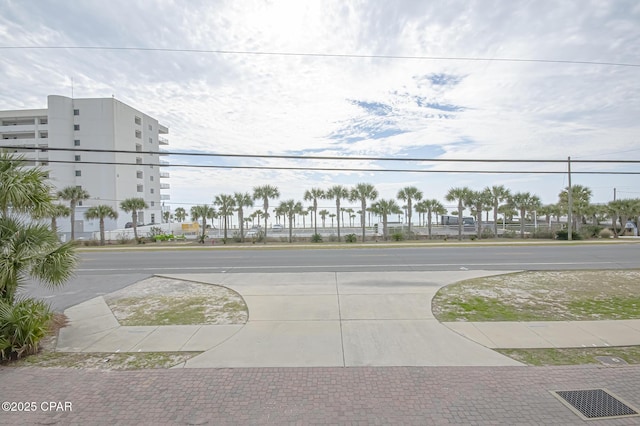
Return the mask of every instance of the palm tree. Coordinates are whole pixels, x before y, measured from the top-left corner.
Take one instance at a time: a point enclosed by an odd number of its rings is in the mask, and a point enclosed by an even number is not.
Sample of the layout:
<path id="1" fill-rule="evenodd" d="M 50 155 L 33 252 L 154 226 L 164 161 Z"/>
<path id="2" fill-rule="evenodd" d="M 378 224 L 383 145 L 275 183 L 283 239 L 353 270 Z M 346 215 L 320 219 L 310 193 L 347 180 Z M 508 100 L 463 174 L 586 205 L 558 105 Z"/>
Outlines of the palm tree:
<path id="1" fill-rule="evenodd" d="M 250 194 L 247 192 L 243 193 L 237 192 L 234 194 L 235 204 L 237 208 L 238 216 L 238 221 L 240 228 L 240 237 L 242 242 L 244 242 L 244 207 L 253 207 L 253 200 Z"/>
<path id="2" fill-rule="evenodd" d="M 228 221 L 228 217 L 232 215 L 234 211 L 235 207 L 235 200 L 233 196 L 225 194 L 221 194 L 216 196 L 214 202 L 215 205 L 219 206 L 218 210 L 218 214 L 223 217 L 224 238 L 223 242 L 226 243 L 227 237 Z"/>
<path id="3" fill-rule="evenodd" d="M 536 196 L 531 194 L 528 191 L 523 193 L 517 193 L 512 195 L 510 202 L 515 209 L 519 210 L 520 216 L 520 230 L 521 238 L 524 238 L 524 234 L 526 213 L 533 211 L 540 207 L 541 205 L 540 199 Z"/>
<path id="4" fill-rule="evenodd" d="M 180 207 L 179 207 L 175 209 L 174 216 L 176 220 L 180 223 L 184 221 L 186 218 L 187 213 L 186 212 L 184 208 Z"/>
<path id="5" fill-rule="evenodd" d="M 489 189 L 486 189 L 482 191 L 470 191 L 468 198 L 466 201 L 467 204 L 474 207 L 477 221 L 477 235 L 478 239 L 481 239 L 482 225 L 482 213 L 486 207 L 488 207 L 493 202 L 492 195 Z"/>
<path id="6" fill-rule="evenodd" d="M 432 237 L 432 214 L 445 214 L 446 211 L 443 206 L 438 200 L 434 199 L 429 199 L 427 200 L 423 200 L 416 204 L 416 211 L 420 213 L 426 213 L 427 215 L 428 238 L 431 239 Z"/>
<path id="7" fill-rule="evenodd" d="M 52 188 L 48 183 L 46 172 L 39 167 L 29 168 L 24 167 L 24 156 L 17 156 L 4 152 L 0 152 L 0 213 L 7 217 L 10 207 L 15 214 L 22 212 L 32 214 L 41 217 L 46 217 L 49 212 L 52 201 L 51 192 Z"/>
<path id="8" fill-rule="evenodd" d="M 149 207 L 143 198 L 129 198 L 124 200 L 120 204 L 120 208 L 126 213 L 131 213 L 132 219 L 132 225 L 134 233 L 134 237 L 137 241 L 138 237 L 137 232 L 138 212 L 141 210 L 149 208 Z"/>
<path id="9" fill-rule="evenodd" d="M 407 202 L 408 233 L 410 236 L 411 234 L 412 211 L 413 209 L 412 202 L 422 200 L 423 194 L 419 189 L 414 186 L 409 186 L 400 190 L 397 195 L 397 198 L 403 201 Z"/>
<path id="10" fill-rule="evenodd" d="M 94 219 L 99 219 L 100 239 L 100 244 L 101 246 L 105 245 L 105 224 L 104 222 L 105 218 L 117 219 L 118 213 L 111 208 L 110 206 L 106 205 L 97 205 L 89 208 L 85 213 L 85 218 L 89 220 Z"/>
<path id="11" fill-rule="evenodd" d="M 455 188 L 451 188 L 446 195 L 445 198 L 448 201 L 458 201 L 458 240 L 462 240 L 462 227 L 463 221 L 462 217 L 465 206 L 465 200 L 467 200 L 471 191 L 468 187 L 459 187 Z"/>
<path id="12" fill-rule="evenodd" d="M 325 228 L 325 222 L 326 218 L 330 213 L 328 210 L 324 209 L 319 212 L 319 213 L 321 217 L 322 221 L 322 227 Z"/>
<path id="13" fill-rule="evenodd" d="M 581 185 L 574 185 L 571 187 L 572 201 L 572 207 L 573 213 L 571 218 L 576 230 L 580 231 L 580 226 L 582 222 L 584 212 L 589 205 L 592 194 L 591 189 Z M 568 212 L 568 186 L 559 195 L 559 202 Z"/>
<path id="14" fill-rule="evenodd" d="M 317 214 L 318 200 L 325 197 L 324 190 L 317 188 L 313 188 L 306 191 L 304 195 L 304 201 L 313 201 L 312 209 L 314 213 L 314 233 L 317 234 Z"/>
<path id="15" fill-rule="evenodd" d="M 256 218 L 258 218 L 258 226 L 260 226 L 260 218 L 264 217 L 263 216 L 263 211 L 259 209 L 257 210 L 255 210 L 251 215 L 252 221 L 252 225 L 254 224 L 253 220 Z"/>
<path id="16" fill-rule="evenodd" d="M 288 218 L 289 224 L 289 243 L 293 242 L 292 241 L 292 230 L 293 226 L 292 225 L 294 216 L 302 211 L 302 205 L 300 202 L 296 202 L 292 199 L 285 201 L 281 202 L 278 208 L 278 210 Z"/>
<path id="17" fill-rule="evenodd" d="M 340 241 L 340 214 L 341 212 L 340 203 L 342 199 L 346 199 L 349 197 L 349 193 L 348 189 L 343 186 L 339 185 L 335 185 L 328 189 L 325 194 L 325 198 L 330 199 L 335 199 L 336 205 L 336 213 L 337 225 L 338 241 Z"/>
<path id="18" fill-rule="evenodd" d="M 382 217 L 383 225 L 383 239 L 386 240 L 388 236 L 387 226 L 388 220 L 388 215 L 393 214 L 398 214 L 402 213 L 402 210 L 395 200 L 391 199 L 388 200 L 382 199 L 373 204 L 371 207 L 372 211 Z"/>
<path id="19" fill-rule="evenodd" d="M 0 245 L 1 249 L 0 262 L 0 300 L 12 307 L 18 287 L 30 277 L 52 287 L 61 286 L 72 274 L 78 260 L 71 242 L 61 245 L 55 232 L 46 225 L 29 222 L 9 216 L 9 207 L 13 213 L 22 213 L 40 217 L 52 210 L 51 186 L 47 183 L 46 174 L 40 167 L 25 168 L 22 158 L 0 152 Z"/>
<path id="20" fill-rule="evenodd" d="M 76 186 L 68 186 L 57 192 L 57 196 L 62 199 L 69 201 L 70 214 L 71 228 L 71 240 L 75 240 L 75 211 L 77 204 L 81 201 L 89 198 L 90 196 L 88 192 L 80 187 Z"/>
<path id="21" fill-rule="evenodd" d="M 334 223 L 334 218 L 338 217 L 337 216 L 335 213 L 331 213 L 332 214 L 329 214 L 330 219 L 331 217 L 331 226 L 333 229 Z"/>
<path id="22" fill-rule="evenodd" d="M 607 206 L 608 213 L 612 220 L 614 235 L 617 239 L 618 236 L 617 227 L 618 220 L 620 224 L 622 232 L 624 232 L 625 226 L 629 218 L 640 216 L 640 199 L 619 199 L 614 201 L 609 202 Z"/>
<path id="23" fill-rule="evenodd" d="M 52 208 L 48 215 L 51 219 L 51 228 L 53 232 L 57 232 L 57 217 L 68 217 L 71 212 L 70 208 L 64 205 L 60 204 L 53 204 Z"/>
<path id="24" fill-rule="evenodd" d="M 200 217 L 202 220 L 202 233 L 200 237 L 200 242 L 204 243 L 205 236 L 206 232 L 206 223 L 207 219 L 215 215 L 216 211 L 212 206 L 206 205 L 198 205 L 192 207 L 190 213 L 192 220 L 197 222 Z"/>
<path id="25" fill-rule="evenodd" d="M 360 201 L 361 207 L 361 219 L 362 241 L 365 242 L 365 216 L 367 209 L 367 200 L 374 201 L 378 196 L 378 192 L 375 187 L 371 184 L 367 183 L 359 183 L 350 191 L 350 201 Z"/>
<path id="26" fill-rule="evenodd" d="M 494 226 L 494 235 L 497 236 L 498 235 L 497 220 L 499 211 L 500 203 L 507 201 L 511 195 L 510 190 L 506 188 L 502 185 L 493 185 L 495 186 L 485 188 L 485 191 L 489 191 L 491 195 L 492 201 L 493 210 Z"/>
<path id="27" fill-rule="evenodd" d="M 277 199 L 280 195 L 278 188 L 270 185 L 263 185 L 265 186 L 254 187 L 253 192 L 253 196 L 254 200 L 261 199 L 263 202 L 263 209 L 265 222 L 264 233 L 264 242 L 266 245 L 267 237 L 267 220 L 269 216 L 269 199 Z"/>

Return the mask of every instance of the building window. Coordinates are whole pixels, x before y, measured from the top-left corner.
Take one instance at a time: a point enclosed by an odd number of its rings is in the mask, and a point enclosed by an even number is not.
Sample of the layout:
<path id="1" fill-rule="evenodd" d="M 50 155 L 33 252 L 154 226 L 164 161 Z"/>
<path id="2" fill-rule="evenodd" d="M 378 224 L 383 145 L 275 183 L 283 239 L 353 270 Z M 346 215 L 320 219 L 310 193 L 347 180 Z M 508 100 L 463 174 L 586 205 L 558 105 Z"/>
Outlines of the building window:
<path id="1" fill-rule="evenodd" d="M 74 109 L 73 111 L 73 115 L 75 116 L 79 116 L 79 109 Z"/>
<path id="2" fill-rule="evenodd" d="M 136 130 L 135 133 L 135 137 L 140 139 L 141 137 L 141 132 L 140 130 Z"/>
<path id="3" fill-rule="evenodd" d="M 77 206 L 82 206 L 83 205 L 82 200 L 79 200 L 77 204 Z"/>
<path id="4" fill-rule="evenodd" d="M 80 140 L 76 139 L 75 141 L 74 139 L 74 146 L 80 146 Z"/>
<path id="5" fill-rule="evenodd" d="M 142 145 L 140 144 L 136 144 L 136 152 L 142 152 Z"/>
<path id="6" fill-rule="evenodd" d="M 143 192 L 143 185 L 139 184 L 137 186 L 137 192 Z"/>
<path id="7" fill-rule="evenodd" d="M 137 116 L 135 116 L 135 120 L 134 118 L 135 124 L 140 125 L 141 123 L 141 118 Z"/>
<path id="8" fill-rule="evenodd" d="M 74 160 L 75 158 L 76 163 L 77 162 L 81 161 L 81 155 L 75 155 Z"/>
<path id="9" fill-rule="evenodd" d="M 81 175 L 81 170 L 77 170 L 76 169 L 75 174 L 76 177 L 80 177 Z"/>
<path id="10" fill-rule="evenodd" d="M 142 158 L 140 157 L 136 157 L 136 164 L 141 165 L 142 163 Z"/>
<path id="11" fill-rule="evenodd" d="M 150 124 L 149 123 L 148 128 L 151 132 L 152 130 L 152 125 Z"/>
<path id="12" fill-rule="evenodd" d="M 153 138 L 151 137 L 149 137 L 149 143 L 153 144 L 151 143 L 153 143 Z"/>
<path id="13" fill-rule="evenodd" d="M 80 125 L 78 124 L 74 124 L 74 130 L 76 131 L 80 130 Z"/>
<path id="14" fill-rule="evenodd" d="M 138 171 L 136 172 L 136 176 L 138 179 L 142 179 L 143 177 L 143 173 L 142 171 Z"/>
<path id="15" fill-rule="evenodd" d="M 155 214 L 151 214 L 151 223 L 155 223 Z"/>
<path id="16" fill-rule="evenodd" d="M 153 201 L 151 201 L 150 204 L 151 207 L 154 207 L 155 206 L 155 202 Z"/>
<path id="17" fill-rule="evenodd" d="M 150 188 L 150 193 L 153 194 L 154 192 L 154 188 Z"/>
<path id="18" fill-rule="evenodd" d="M 39 120 L 39 124 L 48 124 L 48 118 L 40 118 Z"/>
<path id="19" fill-rule="evenodd" d="M 154 176 L 150 176 L 150 181 L 154 181 Z"/>

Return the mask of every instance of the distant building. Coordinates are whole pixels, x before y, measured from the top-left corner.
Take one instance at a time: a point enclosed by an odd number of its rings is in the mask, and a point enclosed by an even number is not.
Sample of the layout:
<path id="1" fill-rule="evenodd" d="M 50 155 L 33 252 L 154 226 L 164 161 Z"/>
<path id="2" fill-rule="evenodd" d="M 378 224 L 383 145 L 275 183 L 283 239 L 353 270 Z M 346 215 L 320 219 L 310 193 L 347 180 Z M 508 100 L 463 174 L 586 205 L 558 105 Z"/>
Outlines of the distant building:
<path id="1" fill-rule="evenodd" d="M 57 190 L 70 186 L 79 186 L 89 192 L 91 198 L 81 203 L 76 212 L 76 236 L 88 238 L 93 232 L 98 230 L 98 221 L 87 221 L 83 214 L 89 206 L 101 204 L 109 205 L 119 212 L 119 219 L 104 223 L 107 230 L 125 228 L 125 224 L 131 221 L 131 215 L 120 210 L 119 205 L 122 200 L 135 197 L 143 198 L 150 207 L 139 213 L 139 222 L 146 224 L 162 222 L 162 201 L 169 199 L 168 194 L 162 194 L 161 190 L 169 188 L 169 184 L 160 182 L 170 176 L 160 170 L 160 145 L 168 145 L 168 140 L 159 135 L 168 134 L 168 128 L 149 116 L 113 98 L 76 99 L 52 95 L 47 98 L 48 103 L 46 109 L 0 111 L 0 149 L 9 146 L 24 147 L 12 150 L 24 155 L 31 165 L 38 165 L 47 170 L 52 183 Z M 59 231 L 63 233 L 70 232 L 70 222 L 61 217 L 58 221 Z M 81 149 L 99 149 L 107 152 L 82 152 Z M 63 151 L 53 151 L 48 148 L 59 148 L 70 149 Z M 135 153 L 117 153 L 112 151 L 135 151 Z M 106 164 L 92 164 L 92 162 L 110 163 Z M 152 152 L 146 155 L 143 151 Z"/>

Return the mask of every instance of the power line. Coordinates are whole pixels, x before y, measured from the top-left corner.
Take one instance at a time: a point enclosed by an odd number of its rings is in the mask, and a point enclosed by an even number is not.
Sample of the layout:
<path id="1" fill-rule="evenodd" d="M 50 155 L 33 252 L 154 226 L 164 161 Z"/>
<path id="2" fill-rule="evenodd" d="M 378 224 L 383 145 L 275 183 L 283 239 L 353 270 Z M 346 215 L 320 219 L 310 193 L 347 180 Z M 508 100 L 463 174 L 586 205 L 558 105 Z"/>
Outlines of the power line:
<path id="1" fill-rule="evenodd" d="M 640 68 L 640 64 L 600 61 L 590 61 L 568 60 L 509 58 L 459 57 L 412 55 L 386 55 L 364 54 L 336 53 L 298 52 L 268 51 L 253 51 L 210 49 L 151 48 L 147 47 L 90 46 L 0 46 L 0 50 L 19 50 L 23 49 L 36 50 L 83 50 L 159 52 L 182 53 L 202 53 L 226 55 L 280 56 L 287 57 L 345 58 L 364 59 L 409 60 L 454 61 L 497 62 L 530 63 L 543 63 L 612 66 L 621 67 L 636 67 Z"/>
<path id="2" fill-rule="evenodd" d="M 319 171 L 350 172 L 384 172 L 407 173 L 448 173 L 471 174 L 561 174 L 565 175 L 567 171 L 553 171 L 501 170 L 453 170 L 411 169 L 379 169 L 375 168 L 313 167 L 269 166 L 224 165 L 182 164 L 176 164 L 125 162 L 89 161 L 83 160 L 79 161 L 67 160 L 38 160 L 43 162 L 61 164 L 83 164 L 106 165 L 139 166 L 196 168 L 227 169 L 244 169 L 267 170 Z M 635 172 L 617 171 L 572 171 L 572 174 L 613 175 L 640 175 L 640 171 Z"/>
<path id="3" fill-rule="evenodd" d="M 86 148 L 75 148 L 42 147 L 14 145 L 0 146 L 0 149 L 13 149 L 37 151 L 83 152 L 90 153 L 111 153 L 145 155 L 159 155 L 209 157 L 250 158 L 275 159 L 327 160 L 348 161 L 388 161 L 411 162 L 449 162 L 490 163 L 567 163 L 567 160 L 549 159 L 453 159 L 439 158 L 377 157 L 361 157 L 294 155 L 245 154 L 214 153 L 169 151 L 148 151 L 100 149 Z M 583 163 L 624 164 L 640 164 L 640 160 L 573 160 L 572 158 L 571 163 Z"/>

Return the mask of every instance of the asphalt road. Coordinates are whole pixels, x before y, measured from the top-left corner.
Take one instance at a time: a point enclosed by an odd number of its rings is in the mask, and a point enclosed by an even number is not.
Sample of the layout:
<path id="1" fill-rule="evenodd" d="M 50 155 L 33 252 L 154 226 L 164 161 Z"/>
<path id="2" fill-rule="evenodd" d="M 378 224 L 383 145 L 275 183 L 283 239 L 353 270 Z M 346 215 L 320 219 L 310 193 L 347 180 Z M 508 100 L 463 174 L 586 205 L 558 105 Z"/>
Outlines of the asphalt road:
<path id="1" fill-rule="evenodd" d="M 54 309 L 61 310 L 99 295 L 114 291 L 154 274 L 171 273 L 251 273 L 326 271 L 435 271 L 468 269 L 473 270 L 549 270 L 594 269 L 627 269 L 640 267 L 640 244 L 619 244 L 490 246 L 465 247 L 457 246 L 446 247 L 436 246 L 413 248 L 286 249 L 252 249 L 222 250 L 211 248 L 204 250 L 119 251 L 115 250 L 82 252 L 77 276 L 61 289 L 53 290 L 29 282 L 24 288 L 26 293 L 49 300 Z"/>

